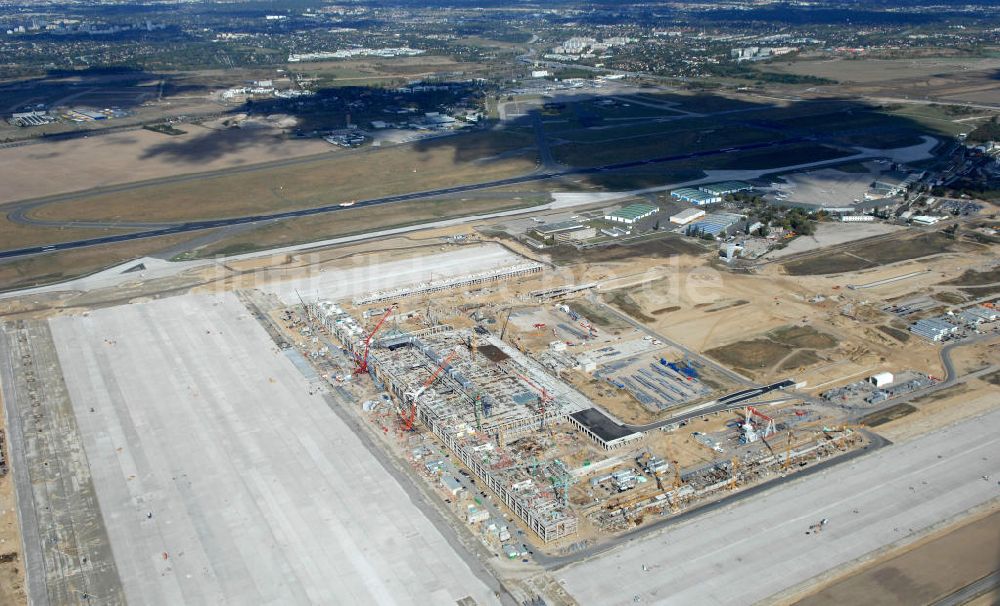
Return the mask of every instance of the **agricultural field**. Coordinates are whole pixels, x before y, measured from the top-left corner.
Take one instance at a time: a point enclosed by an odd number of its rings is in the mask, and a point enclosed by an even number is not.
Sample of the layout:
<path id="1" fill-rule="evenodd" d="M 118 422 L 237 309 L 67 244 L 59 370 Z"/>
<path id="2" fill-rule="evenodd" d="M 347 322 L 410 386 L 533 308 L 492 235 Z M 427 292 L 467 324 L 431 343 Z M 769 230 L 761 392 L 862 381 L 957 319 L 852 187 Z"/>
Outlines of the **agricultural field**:
<path id="1" fill-rule="evenodd" d="M 880 84 L 890 81 L 936 78 L 939 74 L 946 74 L 958 72 L 988 72 L 992 70 L 1000 69 L 1000 59 L 930 58 L 902 59 L 874 59 L 848 60 L 840 58 L 789 62 L 778 62 L 768 65 L 768 70 L 778 73 L 815 76 L 830 79 L 845 84 L 862 84 L 875 83 Z"/>

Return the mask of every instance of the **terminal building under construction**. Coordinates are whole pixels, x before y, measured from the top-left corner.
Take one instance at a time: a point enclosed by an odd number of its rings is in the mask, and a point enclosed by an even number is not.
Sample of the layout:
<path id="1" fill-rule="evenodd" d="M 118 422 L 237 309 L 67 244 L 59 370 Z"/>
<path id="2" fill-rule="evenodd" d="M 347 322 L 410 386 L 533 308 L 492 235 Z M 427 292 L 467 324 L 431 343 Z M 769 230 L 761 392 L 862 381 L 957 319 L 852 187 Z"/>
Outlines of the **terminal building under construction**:
<path id="1" fill-rule="evenodd" d="M 411 427 L 416 420 L 431 431 L 533 531 L 546 543 L 577 533 L 578 520 L 569 507 L 568 496 L 574 477 L 560 460 L 524 461 L 506 443 L 591 406 L 587 398 L 548 373 L 535 362 L 491 334 L 441 325 L 414 332 L 389 331 L 372 343 L 367 359 L 368 372 L 392 394 L 400 418 Z M 357 356 L 365 350 L 364 332 L 356 320 L 335 303 L 323 301 L 310 305 L 310 313 Z"/>

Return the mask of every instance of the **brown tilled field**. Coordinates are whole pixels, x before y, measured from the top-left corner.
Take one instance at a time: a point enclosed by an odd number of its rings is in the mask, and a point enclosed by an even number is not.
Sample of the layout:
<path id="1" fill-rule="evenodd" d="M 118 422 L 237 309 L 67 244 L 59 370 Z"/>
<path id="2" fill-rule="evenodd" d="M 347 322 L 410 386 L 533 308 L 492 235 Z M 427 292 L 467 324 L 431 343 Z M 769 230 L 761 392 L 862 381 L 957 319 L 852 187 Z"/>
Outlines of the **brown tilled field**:
<path id="1" fill-rule="evenodd" d="M 795 606 L 830 606 L 838 604 L 864 604 L 874 606 L 889 606 L 933 603 L 997 570 L 998 566 L 997 547 L 1000 542 L 1000 510 L 961 524 L 951 530 L 907 548 L 888 558 L 884 558 L 798 602 Z"/>

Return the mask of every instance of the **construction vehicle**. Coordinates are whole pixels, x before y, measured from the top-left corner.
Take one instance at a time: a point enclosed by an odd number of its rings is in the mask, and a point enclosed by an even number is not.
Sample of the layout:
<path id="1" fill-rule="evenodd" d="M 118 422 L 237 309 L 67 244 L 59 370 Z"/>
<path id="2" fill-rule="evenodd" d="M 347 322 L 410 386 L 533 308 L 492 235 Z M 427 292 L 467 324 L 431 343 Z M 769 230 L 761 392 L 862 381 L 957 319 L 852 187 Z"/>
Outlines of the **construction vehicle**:
<path id="1" fill-rule="evenodd" d="M 368 372 L 368 359 L 371 341 L 375 335 L 381 328 L 387 319 L 396 309 L 396 305 L 392 304 L 383 314 L 370 334 L 366 338 L 364 342 L 364 350 L 363 355 L 359 355 L 355 354 L 355 366 L 354 374 L 362 374 Z"/>
<path id="2" fill-rule="evenodd" d="M 820 533 L 823 529 L 829 522 L 829 518 L 823 518 L 818 522 L 809 526 L 809 530 L 805 534 L 816 534 Z"/>
<path id="3" fill-rule="evenodd" d="M 416 417 L 417 409 L 416 405 L 419 398 L 439 377 L 456 353 L 453 351 L 446 356 L 422 385 L 417 390 L 405 394 L 406 399 L 408 399 L 410 404 L 409 410 L 404 409 L 401 415 L 404 431 L 412 431 Z"/>

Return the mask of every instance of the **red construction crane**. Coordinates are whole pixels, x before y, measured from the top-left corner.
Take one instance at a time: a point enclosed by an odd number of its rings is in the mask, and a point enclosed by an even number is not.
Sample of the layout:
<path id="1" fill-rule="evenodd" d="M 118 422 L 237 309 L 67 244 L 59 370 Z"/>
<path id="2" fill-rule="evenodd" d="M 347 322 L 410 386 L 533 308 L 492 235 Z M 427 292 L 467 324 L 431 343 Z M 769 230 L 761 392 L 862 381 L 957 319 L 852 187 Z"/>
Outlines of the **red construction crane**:
<path id="1" fill-rule="evenodd" d="M 525 382 L 535 390 L 539 392 L 541 396 L 541 399 L 543 404 L 553 400 L 552 396 L 546 391 L 544 387 L 540 387 L 535 383 L 529 379 L 525 376 L 518 373 L 515 373 L 519 378 Z"/>
<path id="2" fill-rule="evenodd" d="M 518 377 L 538 392 L 539 392 L 541 401 L 540 407 L 540 411 L 542 415 L 541 424 L 541 429 L 544 429 L 544 417 L 546 409 L 546 405 L 554 399 L 547 391 L 544 387 L 540 387 L 528 378 L 518 373 L 515 373 Z"/>
<path id="3" fill-rule="evenodd" d="M 776 432 L 775 423 L 774 419 L 762 413 L 752 406 L 745 406 L 745 415 L 749 423 L 752 417 L 757 417 L 761 419 L 765 428 L 763 433 L 763 437 L 768 437 Z"/>
<path id="4" fill-rule="evenodd" d="M 421 394 L 434 383 L 456 353 L 453 351 L 447 355 L 423 384 L 416 391 L 405 394 L 410 400 L 410 407 L 409 411 L 403 411 L 400 416 L 403 423 L 403 429 L 406 431 L 411 431 L 416 418 L 416 403 Z"/>
<path id="5" fill-rule="evenodd" d="M 356 367 L 353 374 L 362 374 L 368 372 L 368 359 L 370 344 L 374 336 L 380 329 L 388 317 L 395 310 L 396 306 L 392 305 L 386 310 L 370 334 L 365 339 L 363 356 L 355 355 L 355 361 Z"/>

